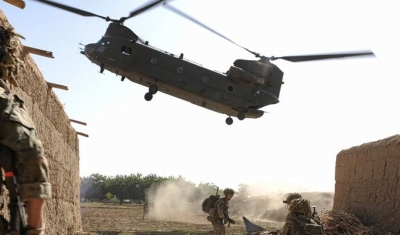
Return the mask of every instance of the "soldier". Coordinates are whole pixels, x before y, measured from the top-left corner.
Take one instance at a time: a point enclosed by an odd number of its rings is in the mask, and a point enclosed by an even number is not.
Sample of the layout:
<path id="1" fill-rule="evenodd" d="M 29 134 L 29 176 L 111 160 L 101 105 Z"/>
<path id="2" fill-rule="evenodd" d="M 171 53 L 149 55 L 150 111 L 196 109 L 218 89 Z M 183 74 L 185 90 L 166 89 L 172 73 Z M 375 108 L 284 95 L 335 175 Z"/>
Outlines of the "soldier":
<path id="1" fill-rule="evenodd" d="M 308 200 L 301 198 L 297 198 L 291 200 L 289 207 L 289 212 L 286 219 L 285 223 L 283 227 L 279 232 L 279 235 L 291 235 L 318 234 L 324 234 L 322 226 L 315 222 L 312 218 L 310 203 Z"/>
<path id="2" fill-rule="evenodd" d="M 149 207 L 148 202 L 146 201 L 143 206 L 143 220 L 147 217 L 148 219 Z"/>
<path id="3" fill-rule="evenodd" d="M 282 202 L 286 204 L 289 206 L 292 200 L 302 198 L 302 197 L 299 193 L 295 192 L 293 193 L 289 193 L 286 199 Z M 278 231 L 280 231 L 279 234 L 281 235 L 285 234 L 286 235 L 287 233 L 288 227 L 287 229 L 288 223 L 285 223 L 283 227 Z M 290 213 L 289 213 L 286 218 L 286 220 L 287 222 L 290 216 Z"/>
<path id="4" fill-rule="evenodd" d="M 302 197 L 299 193 L 295 192 L 293 193 L 289 193 L 286 200 L 283 201 L 283 203 L 286 203 L 284 204 L 290 205 L 291 201 L 295 199 L 302 198 Z"/>
<path id="5" fill-rule="evenodd" d="M 235 224 L 235 221 L 229 218 L 228 207 L 229 209 L 229 202 L 232 198 L 234 195 L 234 190 L 230 188 L 227 188 L 223 191 L 224 197 L 217 200 L 213 209 L 212 207 L 210 211 L 210 217 L 209 215 L 208 220 L 212 223 L 214 231 L 214 235 L 225 235 L 226 233 L 225 228 L 225 224 L 229 222 L 230 223 Z"/>
<path id="6" fill-rule="evenodd" d="M 301 194 L 300 194 L 296 192 L 292 193 L 289 193 L 286 200 L 283 201 L 283 203 L 287 204 L 289 206 L 292 200 L 302 198 Z M 315 210 L 315 206 L 313 206 L 313 211 L 311 215 L 312 219 L 319 224 L 321 224 L 320 221 L 320 219 L 317 212 Z"/>
<path id="7" fill-rule="evenodd" d="M 51 186 L 49 182 L 49 170 L 47 160 L 44 155 L 42 143 L 36 136 L 35 131 L 35 127 L 23 104 L 25 103 L 16 95 L 8 93 L 8 86 L 3 88 L 0 87 L 0 143 L 10 148 L 16 153 L 17 159 L 17 167 L 20 186 L 19 194 L 21 201 L 25 202 L 28 219 L 28 227 L 25 235 L 44 235 L 43 209 L 44 199 L 51 198 Z M 18 35 L 10 28 L 6 29 L 0 26 L 0 76 L 1 84 L 4 85 L 6 80 L 16 86 L 16 76 L 24 66 L 21 56 L 21 45 L 19 45 Z"/>

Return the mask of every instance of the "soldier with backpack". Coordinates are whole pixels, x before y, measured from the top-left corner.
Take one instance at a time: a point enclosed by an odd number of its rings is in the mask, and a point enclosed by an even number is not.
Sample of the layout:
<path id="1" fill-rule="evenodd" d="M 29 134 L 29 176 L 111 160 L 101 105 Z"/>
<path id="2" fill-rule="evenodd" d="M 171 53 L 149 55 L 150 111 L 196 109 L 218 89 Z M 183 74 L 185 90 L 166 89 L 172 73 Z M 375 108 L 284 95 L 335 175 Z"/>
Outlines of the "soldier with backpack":
<path id="1" fill-rule="evenodd" d="M 313 219 L 311 209 L 310 203 L 308 200 L 301 198 L 291 199 L 289 206 L 289 212 L 286 219 L 285 223 L 283 227 L 279 232 L 279 235 L 323 235 L 324 233 L 323 227 Z"/>
<path id="2" fill-rule="evenodd" d="M 19 182 L 19 196 L 21 201 L 25 202 L 28 219 L 27 218 L 28 227 L 24 228 L 26 230 L 25 235 L 44 235 L 43 209 L 44 205 L 44 199 L 51 198 L 51 186 L 49 180 L 49 167 L 43 151 L 43 147 L 41 141 L 36 137 L 34 125 L 24 106 L 24 102 L 15 94 L 10 94 L 7 83 L 17 86 L 16 78 L 24 67 L 24 63 L 21 57 L 22 47 L 17 37 L 21 35 L 16 34 L 12 28 L 5 28 L 0 26 L 0 125 L 0 144 L 6 146 L 15 152 L 17 160 L 17 178 Z M 0 233 L 6 234 L 3 229 Z M 9 231 L 13 235 L 17 233 Z"/>
<path id="3" fill-rule="evenodd" d="M 226 235 L 225 224 L 229 222 L 228 227 L 230 223 L 234 224 L 237 223 L 233 220 L 229 218 L 229 214 L 228 210 L 229 206 L 229 202 L 232 198 L 234 195 L 234 190 L 230 188 L 226 188 L 223 192 L 224 196 L 223 198 L 218 198 L 215 203 L 213 207 L 209 209 L 209 216 L 206 218 L 212 223 L 214 231 L 214 235 Z"/>

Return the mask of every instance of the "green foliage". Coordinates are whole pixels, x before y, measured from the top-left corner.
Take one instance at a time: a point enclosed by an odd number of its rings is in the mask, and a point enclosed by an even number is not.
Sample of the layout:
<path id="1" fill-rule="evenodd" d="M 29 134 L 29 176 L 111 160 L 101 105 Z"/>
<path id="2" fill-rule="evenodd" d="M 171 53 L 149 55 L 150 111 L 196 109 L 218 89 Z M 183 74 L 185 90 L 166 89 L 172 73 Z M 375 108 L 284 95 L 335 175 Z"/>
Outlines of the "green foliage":
<path id="1" fill-rule="evenodd" d="M 114 200 L 118 199 L 121 204 L 124 200 L 137 201 L 145 201 L 145 192 L 151 187 L 155 187 L 160 184 L 168 180 L 175 179 L 172 177 L 161 177 L 154 174 L 143 176 L 139 174 L 121 175 L 111 176 L 105 176 L 98 174 L 93 174 L 88 177 L 81 177 L 81 191 L 80 195 L 81 199 L 88 201 L 95 201 L 110 200 L 112 196 Z"/>
<path id="2" fill-rule="evenodd" d="M 112 193 L 108 192 L 105 194 L 105 196 L 107 200 L 111 200 L 114 196 Z"/>
<path id="3" fill-rule="evenodd" d="M 122 204 L 123 200 L 127 200 L 135 202 L 142 202 L 147 200 L 146 195 L 148 193 L 154 192 L 161 184 L 168 182 L 173 183 L 181 189 L 185 195 L 190 195 L 189 201 L 195 201 L 209 196 L 216 193 L 218 187 L 214 184 L 210 183 L 201 183 L 197 186 L 192 182 L 185 180 L 185 178 L 181 176 L 177 177 L 162 177 L 155 174 L 151 174 L 144 176 L 138 173 L 136 174 L 109 176 L 105 176 L 98 174 L 93 174 L 88 177 L 81 177 L 81 190 L 80 197 L 86 201 L 117 201 Z"/>
<path id="4" fill-rule="evenodd" d="M 81 184 L 80 197 L 86 200 L 92 200 L 97 201 L 105 199 L 105 185 L 106 177 L 99 174 L 93 174 L 88 177 L 85 177 L 81 178 Z"/>

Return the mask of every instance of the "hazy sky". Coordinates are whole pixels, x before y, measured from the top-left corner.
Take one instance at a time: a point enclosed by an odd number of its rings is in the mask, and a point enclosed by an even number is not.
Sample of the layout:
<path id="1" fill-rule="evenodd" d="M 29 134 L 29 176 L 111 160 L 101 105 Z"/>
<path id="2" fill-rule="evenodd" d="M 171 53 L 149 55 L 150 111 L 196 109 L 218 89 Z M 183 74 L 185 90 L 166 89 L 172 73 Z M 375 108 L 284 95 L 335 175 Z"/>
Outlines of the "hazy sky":
<path id="1" fill-rule="evenodd" d="M 259 119 L 235 120 L 232 126 L 225 125 L 226 116 L 158 92 L 150 103 L 143 99 L 148 88 L 120 78 L 109 72 L 99 74 L 99 68 L 79 53 L 81 44 L 97 42 L 106 30 L 108 23 L 98 18 L 80 16 L 32 1 L 26 0 L 27 6 L 22 10 L 0 1 L 1 8 L 17 31 L 28 39 L 23 44 L 52 51 L 55 60 L 32 55 L 47 81 L 69 86 L 69 91 L 55 90 L 69 117 L 86 122 L 87 126 L 73 125 L 77 131 L 89 134 L 89 138 L 80 137 L 80 175 L 85 176 L 95 173 L 110 175 L 137 173 L 167 176 L 182 176 L 195 183 L 212 182 L 222 187 L 237 187 L 240 183 L 255 184 L 268 191 L 287 191 L 289 186 L 304 190 L 334 191 L 335 158 L 338 152 L 356 145 L 385 138 L 399 133 L 400 111 L 396 105 L 400 101 L 400 68 L 398 58 L 400 54 L 400 4 L 396 1 L 284 1 L 252 0 L 248 1 L 226 0 L 174 0 L 170 4 L 197 19 L 241 45 L 266 56 L 281 56 L 367 50 L 372 50 L 377 58 L 361 58 L 299 63 L 280 61 L 273 62 L 285 73 L 279 103 L 262 109 L 269 112 Z M 125 25 L 153 46 L 174 54 L 184 53 L 185 57 L 212 70 L 227 71 L 235 59 L 255 59 L 253 55 L 160 6 L 126 21 Z M 60 2 L 101 15 L 119 18 L 148 2 L 121 0 L 75 0 L 65 1 Z"/>

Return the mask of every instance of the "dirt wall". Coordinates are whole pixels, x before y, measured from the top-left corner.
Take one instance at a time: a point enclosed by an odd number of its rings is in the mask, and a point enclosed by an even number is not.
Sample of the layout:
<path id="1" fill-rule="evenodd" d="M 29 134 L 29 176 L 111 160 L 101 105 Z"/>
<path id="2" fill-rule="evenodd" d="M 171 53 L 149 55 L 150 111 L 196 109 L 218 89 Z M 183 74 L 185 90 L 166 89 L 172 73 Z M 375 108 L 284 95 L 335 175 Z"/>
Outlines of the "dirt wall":
<path id="1" fill-rule="evenodd" d="M 55 94 L 47 84 L 32 58 L 28 54 L 25 58 L 26 68 L 18 79 L 19 87 L 11 90 L 22 98 L 37 128 L 37 135 L 42 142 L 45 150 L 45 155 L 49 161 L 50 173 L 50 178 L 52 186 L 52 199 L 46 201 L 45 208 L 45 212 L 46 234 L 59 235 L 73 234 L 82 230 L 79 203 L 80 180 L 79 175 L 79 141 L 74 128 L 70 125 L 69 118 L 65 112 L 63 106 L 60 102 Z M 4 14 L 0 9 L 0 25 L 5 26 L 9 24 Z M 17 32 L 23 35 L 24 32 Z"/>
<path id="2" fill-rule="evenodd" d="M 335 179 L 336 180 L 333 210 L 351 213 L 357 216 L 365 223 L 383 228 L 393 232 L 400 232 L 400 135 L 396 135 L 391 137 L 374 142 L 364 144 L 342 151 L 337 155 Z"/>

